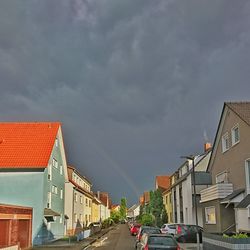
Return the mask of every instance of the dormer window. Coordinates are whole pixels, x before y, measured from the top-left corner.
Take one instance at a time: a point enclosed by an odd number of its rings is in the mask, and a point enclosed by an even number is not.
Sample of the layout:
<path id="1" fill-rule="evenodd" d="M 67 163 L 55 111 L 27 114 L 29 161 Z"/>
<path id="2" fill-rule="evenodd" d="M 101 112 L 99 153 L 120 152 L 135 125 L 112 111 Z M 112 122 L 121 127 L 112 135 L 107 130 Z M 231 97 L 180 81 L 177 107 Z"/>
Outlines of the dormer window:
<path id="1" fill-rule="evenodd" d="M 232 134 L 232 145 L 234 145 L 238 143 L 240 139 L 239 129 L 239 125 L 235 125 L 237 126 L 233 127 L 231 132 Z"/>
<path id="2" fill-rule="evenodd" d="M 227 151 L 229 148 L 229 137 L 228 133 L 225 133 L 222 137 L 222 151 L 223 153 Z"/>
<path id="3" fill-rule="evenodd" d="M 55 141 L 55 146 L 58 147 L 58 138 L 56 138 Z"/>

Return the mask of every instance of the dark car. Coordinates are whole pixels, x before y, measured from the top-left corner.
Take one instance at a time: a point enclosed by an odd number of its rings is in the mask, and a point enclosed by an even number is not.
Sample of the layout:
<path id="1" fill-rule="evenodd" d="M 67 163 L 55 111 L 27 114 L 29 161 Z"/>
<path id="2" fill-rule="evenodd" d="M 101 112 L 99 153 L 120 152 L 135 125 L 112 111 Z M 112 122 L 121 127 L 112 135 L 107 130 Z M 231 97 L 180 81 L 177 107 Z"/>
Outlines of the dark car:
<path id="1" fill-rule="evenodd" d="M 203 228 L 199 226 L 193 225 L 181 224 L 177 224 L 176 227 L 175 239 L 179 242 L 186 243 L 197 243 L 197 232 L 199 235 L 199 240 L 201 244 L 202 242 L 202 236 Z"/>
<path id="2" fill-rule="evenodd" d="M 144 233 L 153 234 L 161 234 L 161 230 L 159 228 L 155 227 L 145 226 L 141 226 L 136 236 L 135 250 L 136 248 L 137 250 L 137 245 L 139 241 L 140 243 L 141 238 Z"/>
<path id="3" fill-rule="evenodd" d="M 132 235 L 137 235 L 138 232 L 141 226 L 140 224 L 134 224 L 130 229 L 131 236 Z"/>
<path id="4" fill-rule="evenodd" d="M 143 234 L 140 242 L 138 243 L 137 248 L 139 250 L 160 250 L 164 249 L 171 250 L 178 250 L 182 249 L 180 247 L 172 235 L 166 234 L 150 234 L 144 233 L 146 234 Z"/>

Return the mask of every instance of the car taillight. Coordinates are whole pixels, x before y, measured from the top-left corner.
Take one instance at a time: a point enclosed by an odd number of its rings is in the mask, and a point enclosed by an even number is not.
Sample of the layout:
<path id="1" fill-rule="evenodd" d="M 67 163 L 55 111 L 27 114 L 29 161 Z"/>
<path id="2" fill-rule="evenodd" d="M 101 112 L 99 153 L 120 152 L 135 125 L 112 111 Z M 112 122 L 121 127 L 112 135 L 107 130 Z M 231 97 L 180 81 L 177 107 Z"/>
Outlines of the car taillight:
<path id="1" fill-rule="evenodd" d="M 181 228 L 178 224 L 177 229 L 177 234 L 181 234 Z"/>
<path id="2" fill-rule="evenodd" d="M 148 250 L 148 245 L 145 245 L 144 250 Z"/>

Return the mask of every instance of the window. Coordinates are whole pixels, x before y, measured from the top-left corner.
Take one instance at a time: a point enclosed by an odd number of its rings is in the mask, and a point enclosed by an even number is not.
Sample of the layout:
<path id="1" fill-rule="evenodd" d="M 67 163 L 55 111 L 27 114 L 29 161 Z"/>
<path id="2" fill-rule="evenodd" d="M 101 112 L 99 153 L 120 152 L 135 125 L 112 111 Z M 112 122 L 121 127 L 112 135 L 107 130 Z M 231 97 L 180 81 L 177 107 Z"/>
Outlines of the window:
<path id="1" fill-rule="evenodd" d="M 229 137 L 228 133 L 225 133 L 222 137 L 222 151 L 223 153 L 227 151 L 229 148 Z"/>
<path id="2" fill-rule="evenodd" d="M 89 200 L 89 207 L 91 207 L 91 200 Z"/>
<path id="3" fill-rule="evenodd" d="M 89 223 L 91 220 L 91 215 L 89 215 Z"/>
<path id="4" fill-rule="evenodd" d="M 64 222 L 63 221 L 63 215 L 61 213 L 60 218 L 60 223 Z"/>
<path id="5" fill-rule="evenodd" d="M 240 139 L 239 130 L 239 125 L 235 125 L 237 126 L 233 127 L 231 132 L 232 134 L 232 145 L 234 145 L 238 143 Z"/>
<path id="6" fill-rule="evenodd" d="M 205 207 L 205 213 L 206 223 L 209 224 L 216 224 L 216 220 L 215 207 Z"/>
<path id="7" fill-rule="evenodd" d="M 61 189 L 60 192 L 60 198 L 63 199 L 63 189 Z"/>
<path id="8" fill-rule="evenodd" d="M 57 186 L 53 185 L 52 188 L 52 193 L 57 194 L 58 192 Z"/>
<path id="9" fill-rule="evenodd" d="M 51 192 L 48 192 L 47 197 L 47 208 L 51 208 Z"/>
<path id="10" fill-rule="evenodd" d="M 83 201 L 82 196 L 80 196 L 80 202 L 82 205 Z"/>
<path id="11" fill-rule="evenodd" d="M 74 197 L 75 195 L 75 202 L 77 202 L 77 193 L 75 193 Z"/>
<path id="12" fill-rule="evenodd" d="M 58 164 L 57 160 L 53 158 L 52 162 L 52 166 L 56 168 L 58 168 Z"/>
<path id="13" fill-rule="evenodd" d="M 221 183 L 228 183 L 228 175 L 226 171 L 223 172 L 216 175 L 216 184 Z"/>
<path id="14" fill-rule="evenodd" d="M 55 142 L 55 146 L 58 147 L 58 138 L 56 138 Z"/>
<path id="15" fill-rule="evenodd" d="M 82 214 L 80 214 L 80 222 L 84 221 L 83 220 Z"/>
<path id="16" fill-rule="evenodd" d="M 74 215 L 74 222 L 77 223 L 77 218 L 78 220 L 76 212 Z"/>
<path id="17" fill-rule="evenodd" d="M 88 199 L 86 197 L 86 206 L 88 206 Z"/>
<path id="18" fill-rule="evenodd" d="M 60 174 L 63 175 L 63 168 L 61 164 L 60 167 Z"/>
<path id="19" fill-rule="evenodd" d="M 51 164 L 49 164 L 48 169 L 48 180 L 52 180 L 52 171 Z"/>

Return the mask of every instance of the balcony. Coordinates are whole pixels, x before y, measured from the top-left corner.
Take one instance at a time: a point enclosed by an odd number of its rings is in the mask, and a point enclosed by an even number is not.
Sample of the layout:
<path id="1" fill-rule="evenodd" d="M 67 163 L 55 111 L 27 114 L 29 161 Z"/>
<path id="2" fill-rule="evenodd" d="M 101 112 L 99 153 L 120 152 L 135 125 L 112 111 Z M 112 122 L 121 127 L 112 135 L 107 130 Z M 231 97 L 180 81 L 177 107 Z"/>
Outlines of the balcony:
<path id="1" fill-rule="evenodd" d="M 233 192 L 233 184 L 231 183 L 218 183 L 220 184 L 216 184 L 209 187 L 200 191 L 201 197 L 200 203 L 204 202 L 213 200 L 217 199 L 221 199 L 224 198 Z"/>

